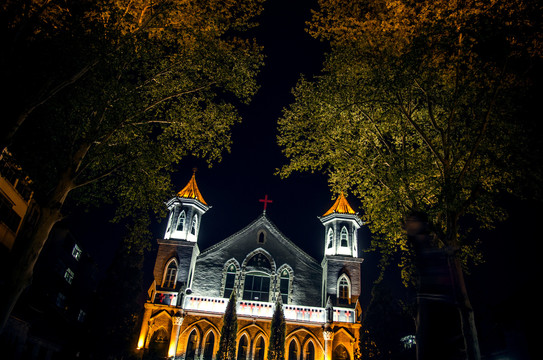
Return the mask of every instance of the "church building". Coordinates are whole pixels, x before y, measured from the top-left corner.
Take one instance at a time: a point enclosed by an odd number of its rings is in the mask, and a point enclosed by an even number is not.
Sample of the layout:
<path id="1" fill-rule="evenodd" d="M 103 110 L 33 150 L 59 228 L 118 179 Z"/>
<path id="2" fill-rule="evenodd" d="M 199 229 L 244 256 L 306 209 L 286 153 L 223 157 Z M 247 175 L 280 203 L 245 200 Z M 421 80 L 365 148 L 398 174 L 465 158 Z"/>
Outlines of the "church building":
<path id="1" fill-rule="evenodd" d="M 320 217 L 323 227 L 324 254 L 321 263 L 310 256 L 284 235 L 266 215 L 266 211 L 240 231 L 204 250 L 198 247 L 198 235 L 201 226 L 206 226 L 204 216 L 210 207 L 199 192 L 194 173 L 188 184 L 168 202 L 169 216 L 163 239 L 158 240 L 159 247 L 154 268 L 154 280 L 148 292 L 138 344 L 138 350 L 160 357 L 190 360 L 214 360 L 218 349 L 223 315 L 232 291 L 236 291 L 237 301 L 236 308 L 238 321 L 237 360 L 266 360 L 270 334 L 271 320 L 276 300 L 281 299 L 286 323 L 285 360 L 354 360 L 357 351 L 362 310 L 357 300 L 361 291 L 361 266 L 363 259 L 359 257 L 357 231 L 363 224 L 342 193 L 331 208 Z"/>

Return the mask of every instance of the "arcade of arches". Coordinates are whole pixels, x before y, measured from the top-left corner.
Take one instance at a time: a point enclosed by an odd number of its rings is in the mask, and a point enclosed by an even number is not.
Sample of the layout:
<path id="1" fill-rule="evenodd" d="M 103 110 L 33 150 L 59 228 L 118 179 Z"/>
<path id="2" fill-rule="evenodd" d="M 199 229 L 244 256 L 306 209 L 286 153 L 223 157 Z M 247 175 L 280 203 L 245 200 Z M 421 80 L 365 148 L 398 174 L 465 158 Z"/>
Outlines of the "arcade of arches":
<path id="1" fill-rule="evenodd" d="M 285 360 L 353 360 L 355 336 L 345 329 L 341 329 L 330 339 L 323 335 L 322 327 L 304 326 L 287 324 L 285 348 Z M 204 318 L 186 315 L 181 326 L 175 352 L 177 354 L 176 359 L 191 360 L 216 360 L 215 355 L 218 351 L 222 318 L 218 317 L 214 318 L 210 317 Z M 270 322 L 256 320 L 238 319 L 238 330 L 236 360 L 267 360 L 268 345 L 270 330 Z M 170 344 L 171 335 L 176 333 L 175 327 L 168 328 L 168 315 L 164 313 L 158 318 L 153 320 L 154 326 L 158 327 L 150 340 L 146 358 L 162 358 L 168 356 L 168 344 Z"/>

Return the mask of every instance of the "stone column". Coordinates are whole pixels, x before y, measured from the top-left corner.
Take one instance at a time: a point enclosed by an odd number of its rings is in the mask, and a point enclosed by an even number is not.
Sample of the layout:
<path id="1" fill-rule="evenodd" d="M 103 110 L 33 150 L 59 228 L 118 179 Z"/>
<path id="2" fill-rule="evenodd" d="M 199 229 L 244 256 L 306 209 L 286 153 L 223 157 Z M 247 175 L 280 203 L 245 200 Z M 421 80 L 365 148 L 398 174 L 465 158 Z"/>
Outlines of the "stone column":
<path id="1" fill-rule="evenodd" d="M 323 335 L 325 342 L 325 349 L 324 360 L 332 360 L 332 342 L 334 335 L 334 331 L 330 328 L 325 328 L 323 331 Z"/>
<path id="2" fill-rule="evenodd" d="M 152 313 L 152 309 L 146 302 L 140 333 L 138 340 L 137 347 L 138 350 L 142 349 L 147 345 L 146 342 L 147 334 L 149 329 L 149 325 L 150 319 Z"/>
<path id="3" fill-rule="evenodd" d="M 180 330 L 183 321 L 183 317 L 179 315 L 176 315 L 172 317 L 173 325 L 170 340 L 169 348 L 168 353 L 168 357 L 175 357 L 177 352 L 177 346 L 179 338 Z"/>

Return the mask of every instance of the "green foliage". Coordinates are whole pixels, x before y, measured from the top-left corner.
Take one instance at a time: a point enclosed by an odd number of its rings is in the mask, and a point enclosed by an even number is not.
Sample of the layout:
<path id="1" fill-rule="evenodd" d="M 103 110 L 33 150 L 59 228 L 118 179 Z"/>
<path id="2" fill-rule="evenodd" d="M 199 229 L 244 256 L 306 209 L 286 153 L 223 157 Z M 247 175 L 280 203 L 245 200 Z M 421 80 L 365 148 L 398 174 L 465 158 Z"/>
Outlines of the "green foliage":
<path id="1" fill-rule="evenodd" d="M 0 125 L 0 150 L 7 145 L 32 180 L 41 215 L 33 227 L 19 233 L 29 237 L 15 242 L 6 279 L 5 296 L 0 303 L 0 329 L 4 326 L 17 298 L 30 281 L 33 267 L 53 225 L 62 218 L 66 200 L 83 207 L 111 203 L 117 208 L 115 219 L 161 216 L 165 213 L 161 201 L 173 193 L 170 177 L 182 160 L 190 156 L 207 159 L 209 165 L 221 160 L 222 154 L 231 148 L 230 128 L 241 119 L 236 107 L 247 103 L 257 90 L 256 76 L 263 60 L 260 47 L 252 40 L 243 37 L 246 30 L 256 25 L 250 21 L 262 10 L 262 0 L 210 1 L 176 0 L 155 1 L 147 0 L 74 0 L 60 1 L 32 0 L 24 2 L 9 0 L 0 4 L 0 40 L 6 55 L 0 58 L 0 85 L 5 95 L 4 120 Z"/>
<path id="2" fill-rule="evenodd" d="M 278 298 L 275 304 L 275 307 L 271 323 L 270 338 L 267 358 L 270 360 L 285 360 L 285 347 L 286 325 L 282 305 L 280 298 Z"/>
<path id="3" fill-rule="evenodd" d="M 255 25 L 248 21 L 261 11 L 260 0 L 242 0 L 233 2 L 209 1 L 204 3 L 192 1 L 103 1 L 69 1 L 60 3 L 33 1 L 24 4 L 9 1 L 2 6 L 3 19 L 7 24 L 5 39 L 12 39 L 12 57 L 5 59 L 3 86 L 14 99 L 9 101 L 7 123 L 11 124 L 30 105 L 19 101 L 43 102 L 36 106 L 17 130 L 10 148 L 30 174 L 37 187 L 37 199 L 43 204 L 48 200 L 47 195 L 63 178 L 68 180 L 68 191 L 79 190 L 74 194 L 83 205 L 116 200 L 119 205 L 118 218 L 125 216 L 137 209 L 159 212 L 161 207 L 156 199 L 167 197 L 172 191 L 169 176 L 183 157 L 192 156 L 207 159 L 210 164 L 220 160 L 223 152 L 230 149 L 230 128 L 240 120 L 235 105 L 248 102 L 257 89 L 256 75 L 262 63 L 261 49 L 254 41 L 242 38 L 243 31 Z M 22 49 L 19 37 L 24 35 L 27 41 Z M 63 90 L 51 94 L 55 85 Z M 34 89 L 39 89 L 39 94 L 32 96 Z M 74 80 L 74 74 L 82 75 Z"/>
<path id="4" fill-rule="evenodd" d="M 218 350 L 216 356 L 218 360 L 235 360 L 237 343 L 236 339 L 238 326 L 236 309 L 237 303 L 235 290 L 232 292 L 223 317 L 223 327 L 222 327 Z"/>
<path id="5" fill-rule="evenodd" d="M 283 177 L 294 171 L 323 171 L 328 173 L 332 188 L 336 191 L 350 190 L 361 200 L 369 226 L 376 238 L 375 245 L 383 255 L 402 254 L 401 265 L 407 280 L 410 269 L 409 247 L 401 225 L 408 213 L 423 212 L 428 214 L 437 247 L 450 246 L 459 250 L 459 257 L 468 262 L 479 257 L 465 234 L 466 227 L 473 222 L 486 229 L 505 217 L 504 211 L 495 205 L 494 198 L 501 192 L 513 192 L 524 173 L 529 140 L 520 143 L 518 139 L 529 139 L 526 120 L 518 117 L 520 100 L 529 99 L 526 88 L 534 84 L 520 72 L 541 56 L 541 47 L 536 44 L 541 35 L 536 29 L 541 19 L 541 5 L 531 1 L 514 1 L 515 5 L 502 3 L 461 2 L 361 1 L 323 0 L 309 25 L 310 34 L 331 42 L 332 49 L 325 62 L 322 74 L 311 80 L 301 78 L 293 91 L 295 99 L 279 121 L 279 142 L 290 161 L 281 171 Z"/>

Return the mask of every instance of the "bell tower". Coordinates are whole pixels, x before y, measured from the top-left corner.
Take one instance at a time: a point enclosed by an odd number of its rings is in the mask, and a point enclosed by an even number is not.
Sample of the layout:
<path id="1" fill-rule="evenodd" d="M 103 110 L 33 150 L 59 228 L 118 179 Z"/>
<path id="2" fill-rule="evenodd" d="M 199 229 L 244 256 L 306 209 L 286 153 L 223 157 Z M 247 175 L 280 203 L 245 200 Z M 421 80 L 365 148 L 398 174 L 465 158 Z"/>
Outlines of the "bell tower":
<path id="1" fill-rule="evenodd" d="M 324 255 L 322 263 L 323 272 L 322 293 L 322 303 L 324 307 L 331 300 L 332 305 L 337 306 L 349 307 L 355 304 L 361 289 L 361 273 L 360 266 L 364 259 L 358 257 L 358 229 L 364 224 L 347 200 L 342 192 L 337 198 L 332 207 L 319 218 L 324 227 Z"/>
<path id="2" fill-rule="evenodd" d="M 196 183 L 194 170 L 191 178 L 185 187 L 166 203 L 169 211 L 167 224 L 163 239 L 158 240 L 159 246 L 154 271 L 155 281 L 158 289 L 181 292 L 191 287 L 196 258 L 199 254 L 199 249 L 197 243 L 202 217 L 210 208 L 203 198 Z"/>

